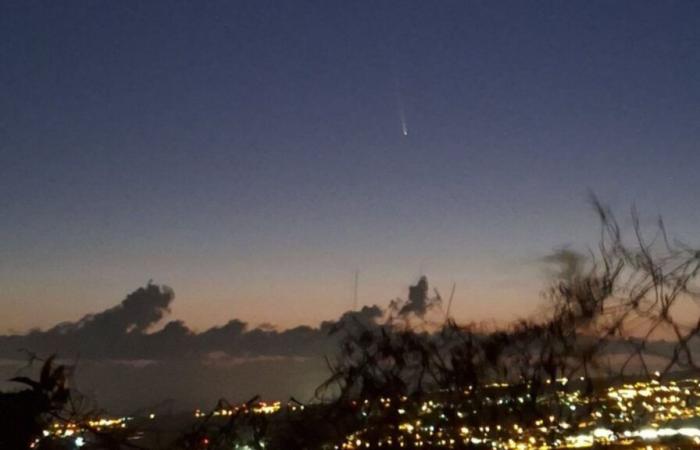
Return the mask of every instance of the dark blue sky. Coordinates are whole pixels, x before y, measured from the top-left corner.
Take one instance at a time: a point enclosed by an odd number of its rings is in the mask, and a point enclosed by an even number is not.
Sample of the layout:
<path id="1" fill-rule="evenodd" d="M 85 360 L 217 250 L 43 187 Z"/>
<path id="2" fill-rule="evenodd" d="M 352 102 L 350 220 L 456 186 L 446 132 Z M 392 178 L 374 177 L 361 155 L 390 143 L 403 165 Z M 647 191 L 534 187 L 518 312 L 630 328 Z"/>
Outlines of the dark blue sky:
<path id="1" fill-rule="evenodd" d="M 361 270 L 361 302 L 383 302 L 399 294 L 423 270 L 446 291 L 457 280 L 457 313 L 463 318 L 508 318 L 531 311 L 543 278 L 536 260 L 558 245 L 595 243 L 595 218 L 586 207 L 587 188 L 623 211 L 633 202 L 650 215 L 662 212 L 680 237 L 697 242 L 700 151 L 700 3 L 623 1 L 270 2 L 257 0 L 248 2 L 60 2 L 4 1 L 0 6 L 0 286 L 1 330 L 44 326 L 108 306 L 150 278 L 173 285 L 178 295 L 174 314 L 201 328 L 231 317 L 290 325 L 334 316 L 351 305 L 353 271 Z M 401 133 L 399 104 L 404 108 L 409 135 Z"/>

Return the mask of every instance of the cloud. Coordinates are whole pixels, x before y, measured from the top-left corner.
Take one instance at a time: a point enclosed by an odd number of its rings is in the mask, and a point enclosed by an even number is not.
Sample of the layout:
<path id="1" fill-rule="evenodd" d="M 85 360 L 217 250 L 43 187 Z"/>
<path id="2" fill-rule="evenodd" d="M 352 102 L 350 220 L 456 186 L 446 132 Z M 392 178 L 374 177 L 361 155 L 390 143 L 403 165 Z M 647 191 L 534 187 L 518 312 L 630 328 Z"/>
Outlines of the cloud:
<path id="1" fill-rule="evenodd" d="M 554 279 L 570 281 L 576 277 L 581 275 L 585 267 L 586 262 L 586 257 L 582 254 L 568 248 L 562 248 L 556 250 L 551 254 L 544 257 L 541 261 L 550 266 L 550 274 Z"/>
<path id="2" fill-rule="evenodd" d="M 248 358 L 261 356 L 272 357 L 317 357 L 333 351 L 335 338 L 328 335 L 333 327 L 352 321 L 365 324 L 374 323 L 384 312 L 377 306 L 365 307 L 359 311 L 345 313 L 338 320 L 322 322 L 318 327 L 301 326 L 280 331 L 269 325 L 252 328 L 245 322 L 238 319 L 231 319 L 225 324 L 197 333 L 178 320 L 168 322 L 158 331 L 150 332 L 169 312 L 175 297 L 173 290 L 168 287 L 150 283 L 131 293 L 117 305 L 99 313 L 87 315 L 78 321 L 59 324 L 45 331 L 33 331 L 24 335 L 0 336 L 0 358 L 16 359 L 26 356 L 18 350 L 23 349 L 41 355 L 58 354 L 64 357 L 78 357 L 93 360 L 110 360 L 131 361 L 181 359 L 198 359 L 210 354 L 221 354 L 230 357 Z"/>
<path id="3" fill-rule="evenodd" d="M 423 275 L 415 286 L 410 286 L 408 299 L 406 302 L 396 301 L 392 304 L 397 308 L 399 316 L 405 317 L 411 315 L 423 318 L 429 310 L 434 307 L 440 305 L 441 301 L 440 297 L 437 295 L 431 298 L 428 294 L 429 286 L 427 278 Z"/>

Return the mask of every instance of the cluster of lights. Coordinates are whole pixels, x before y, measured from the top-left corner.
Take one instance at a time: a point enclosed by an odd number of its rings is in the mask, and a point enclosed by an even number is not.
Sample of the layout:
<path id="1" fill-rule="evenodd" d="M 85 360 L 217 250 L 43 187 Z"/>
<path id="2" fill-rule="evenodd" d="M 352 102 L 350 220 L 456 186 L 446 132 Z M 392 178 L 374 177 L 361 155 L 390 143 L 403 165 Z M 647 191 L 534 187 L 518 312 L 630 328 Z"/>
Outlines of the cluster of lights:
<path id="1" fill-rule="evenodd" d="M 415 417 L 396 426 L 387 426 L 385 432 L 370 428 L 353 433 L 336 446 L 337 450 L 390 447 L 395 448 L 452 448 L 469 444 L 494 449 L 527 450 L 558 448 L 586 448 L 603 445 L 648 447 L 652 444 L 672 440 L 698 446 L 700 442 L 700 430 L 688 424 L 681 424 L 683 420 L 700 418 L 700 380 L 691 379 L 665 382 L 654 380 L 611 387 L 596 395 L 587 395 L 573 386 L 568 379 L 562 378 L 549 383 L 554 388 L 548 394 L 542 395 L 543 403 L 558 410 L 557 414 L 528 423 L 518 423 L 511 414 L 514 406 L 530 401 L 526 394 L 514 395 L 508 384 L 496 383 L 486 386 L 488 394 L 479 398 L 480 405 L 471 404 L 468 399 L 474 388 L 466 388 L 462 401 L 449 396 L 434 395 L 432 399 L 411 406 L 404 397 L 394 404 L 387 398 L 380 398 L 375 407 L 368 400 L 356 405 L 363 417 L 375 416 L 393 412 L 399 417 L 406 416 Z M 468 423 L 485 423 L 474 419 L 490 408 L 500 411 L 491 425 L 473 426 Z M 415 414 L 406 414 L 409 409 Z"/>
<path id="2" fill-rule="evenodd" d="M 101 418 L 87 421 L 89 427 L 98 431 L 105 429 L 126 428 L 128 418 L 124 417 L 118 418 Z"/>
<path id="3" fill-rule="evenodd" d="M 83 447 L 86 443 L 85 435 L 88 430 L 101 431 L 108 430 L 123 429 L 127 427 L 127 421 L 132 419 L 128 417 L 113 418 L 107 417 L 89 419 L 84 422 L 54 422 L 46 429 L 42 431 L 43 439 L 67 439 L 72 440 L 76 448 Z M 30 448 L 37 448 L 41 442 L 41 438 L 30 444 Z"/>
<path id="4" fill-rule="evenodd" d="M 540 450 L 558 448 L 587 448 L 599 446 L 620 446 L 649 447 L 656 443 L 679 442 L 700 446 L 700 430 L 687 421 L 700 418 L 700 380 L 691 379 L 662 382 L 657 379 L 612 386 L 593 395 L 586 395 L 565 377 L 548 383 L 548 390 L 538 396 L 538 407 L 552 408 L 553 414 L 520 424 L 517 412 L 527 408 L 531 399 L 526 389 L 504 383 L 490 384 L 479 390 L 469 387 L 459 394 L 442 391 L 416 402 L 405 397 L 382 397 L 375 401 L 365 400 L 352 402 L 359 416 L 379 425 L 352 433 L 336 446 L 336 450 L 354 450 L 370 448 L 454 448 L 466 445 L 508 450 Z M 56 423 L 43 432 L 45 438 L 73 439 L 77 448 L 85 445 L 84 435 L 87 430 L 104 430 L 126 428 L 129 417 L 116 418 L 95 418 L 82 423 Z M 282 408 L 281 402 L 258 402 L 251 405 L 240 405 L 218 409 L 209 414 L 196 410 L 195 417 L 228 417 L 240 412 L 269 415 L 278 413 Z M 305 409 L 301 404 L 289 404 L 286 409 L 291 413 Z M 394 417 L 393 425 L 384 427 L 382 417 Z M 147 418 L 154 419 L 156 414 L 150 414 Z"/>
<path id="5" fill-rule="evenodd" d="M 277 401 L 272 403 L 261 402 L 255 405 L 252 409 L 253 412 L 257 414 L 273 414 L 279 411 L 281 407 L 281 402 Z"/>
<path id="6" fill-rule="evenodd" d="M 281 402 L 276 401 L 274 402 L 259 402 L 251 406 L 249 409 L 247 405 L 239 405 L 228 408 L 221 408 L 216 410 L 211 413 L 211 416 L 218 417 L 223 417 L 232 416 L 240 412 L 243 413 L 251 412 L 254 414 L 265 414 L 265 415 L 277 413 L 281 408 Z M 199 419 L 209 416 L 209 414 L 197 409 L 194 414 L 195 418 Z M 303 409 L 302 405 L 301 409 Z"/>

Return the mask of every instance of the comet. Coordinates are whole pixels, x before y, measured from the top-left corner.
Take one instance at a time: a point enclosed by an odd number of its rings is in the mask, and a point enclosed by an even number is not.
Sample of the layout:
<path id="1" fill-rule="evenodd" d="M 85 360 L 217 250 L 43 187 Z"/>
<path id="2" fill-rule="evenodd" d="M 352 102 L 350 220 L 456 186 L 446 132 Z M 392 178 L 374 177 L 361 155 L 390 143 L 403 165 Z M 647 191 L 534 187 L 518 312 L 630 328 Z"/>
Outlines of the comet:
<path id="1" fill-rule="evenodd" d="M 395 79 L 397 107 L 398 111 L 399 118 L 401 126 L 401 129 L 403 136 L 408 136 L 408 127 L 404 108 L 399 83 L 398 76 Z"/>
<path id="2" fill-rule="evenodd" d="M 404 136 L 408 136 L 408 130 L 405 115 L 405 113 L 402 106 L 400 104 L 399 109 L 399 116 L 401 124 L 402 132 Z"/>

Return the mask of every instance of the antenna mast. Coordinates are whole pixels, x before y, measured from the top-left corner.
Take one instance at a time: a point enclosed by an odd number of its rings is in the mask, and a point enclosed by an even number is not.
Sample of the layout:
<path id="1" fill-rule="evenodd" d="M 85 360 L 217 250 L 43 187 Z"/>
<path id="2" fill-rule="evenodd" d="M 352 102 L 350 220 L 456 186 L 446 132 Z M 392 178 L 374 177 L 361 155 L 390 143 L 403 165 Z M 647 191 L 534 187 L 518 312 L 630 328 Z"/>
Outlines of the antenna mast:
<path id="1" fill-rule="evenodd" d="M 446 311 L 445 316 L 445 321 L 447 322 L 450 318 L 450 313 L 454 296 L 456 288 L 456 282 L 453 282 L 453 284 Z"/>
<path id="2" fill-rule="evenodd" d="M 359 278 L 359 270 L 356 270 L 354 274 L 354 283 L 353 304 L 353 311 L 356 311 L 358 308 L 358 300 Z"/>

